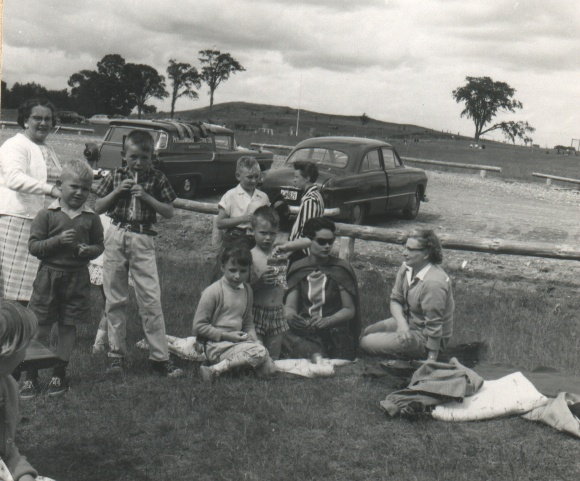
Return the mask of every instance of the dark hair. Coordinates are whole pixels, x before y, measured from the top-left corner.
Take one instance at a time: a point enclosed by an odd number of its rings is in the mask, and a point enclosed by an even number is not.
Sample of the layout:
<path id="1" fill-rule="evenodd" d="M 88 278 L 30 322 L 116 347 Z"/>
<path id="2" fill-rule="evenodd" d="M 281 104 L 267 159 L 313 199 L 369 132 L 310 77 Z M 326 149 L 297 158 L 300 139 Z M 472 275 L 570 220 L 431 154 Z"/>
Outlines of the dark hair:
<path id="1" fill-rule="evenodd" d="M 123 154 L 125 151 L 125 147 L 128 142 L 130 142 L 134 145 L 142 149 L 153 153 L 154 149 L 154 140 L 150 133 L 144 130 L 140 130 L 136 129 L 131 131 L 124 139 L 123 146 Z"/>
<path id="2" fill-rule="evenodd" d="M 52 121 L 52 126 L 54 127 L 57 121 L 56 116 L 56 111 L 55 107 L 48 99 L 44 98 L 33 98 L 25 101 L 19 106 L 18 111 L 17 123 L 24 129 L 26 130 L 25 123 L 29 118 L 34 107 L 39 106 L 45 107 L 51 109 Z"/>
<path id="3" fill-rule="evenodd" d="M 250 250 L 244 246 L 234 245 L 224 249 L 220 256 L 220 262 L 223 267 L 228 261 L 232 260 L 236 264 L 241 267 L 248 267 L 252 265 L 252 256 Z"/>
<path id="4" fill-rule="evenodd" d="M 258 219 L 262 219 L 267 222 L 271 224 L 271 226 L 275 228 L 279 228 L 280 222 L 280 218 L 278 214 L 274 208 L 269 206 L 262 206 L 254 211 L 252 218 L 252 227 L 256 227 Z"/>
<path id="5" fill-rule="evenodd" d="M 414 229 L 408 233 L 405 242 L 411 238 L 416 239 L 419 243 L 421 248 L 427 250 L 428 252 L 429 261 L 434 264 L 440 264 L 443 259 L 442 249 L 440 241 L 432 229 Z"/>
<path id="6" fill-rule="evenodd" d="M 308 161 L 298 161 L 294 163 L 294 170 L 298 170 L 303 177 L 313 183 L 317 180 L 319 172 L 316 163 Z"/>
<path id="7" fill-rule="evenodd" d="M 324 229 L 329 229 L 334 235 L 336 228 L 335 223 L 331 220 L 325 217 L 316 217 L 308 220 L 305 223 L 302 231 L 304 236 L 309 238 L 311 240 L 315 238 L 317 232 Z"/>

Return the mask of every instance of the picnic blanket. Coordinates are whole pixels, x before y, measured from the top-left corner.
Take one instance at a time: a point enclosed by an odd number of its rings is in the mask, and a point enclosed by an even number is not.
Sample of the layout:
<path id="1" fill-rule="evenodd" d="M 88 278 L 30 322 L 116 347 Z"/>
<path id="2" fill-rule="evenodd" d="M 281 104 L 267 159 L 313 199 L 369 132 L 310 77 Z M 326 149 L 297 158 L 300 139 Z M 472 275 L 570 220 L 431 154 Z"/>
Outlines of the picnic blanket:
<path id="1" fill-rule="evenodd" d="M 318 362 L 312 362 L 306 359 L 286 359 L 274 361 L 277 371 L 296 375 L 309 378 L 320 377 L 328 377 L 335 374 L 335 367 L 347 365 L 353 362 L 349 360 L 339 359 L 322 359 Z M 170 352 L 180 358 L 195 362 L 204 362 L 207 360 L 202 347 L 198 344 L 195 336 L 183 338 L 167 335 L 167 339 Z M 144 338 L 136 343 L 136 346 L 141 349 L 148 350 L 148 344 Z"/>

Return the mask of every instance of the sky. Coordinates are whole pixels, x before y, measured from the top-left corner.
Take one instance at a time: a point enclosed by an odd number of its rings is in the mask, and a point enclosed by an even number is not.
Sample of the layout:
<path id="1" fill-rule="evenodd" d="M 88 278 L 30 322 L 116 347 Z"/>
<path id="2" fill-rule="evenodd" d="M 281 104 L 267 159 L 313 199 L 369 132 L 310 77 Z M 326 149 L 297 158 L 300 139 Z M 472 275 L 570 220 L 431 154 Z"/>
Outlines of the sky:
<path id="1" fill-rule="evenodd" d="M 488 76 L 516 88 L 515 98 L 522 102 L 523 110 L 499 115 L 496 120 L 526 120 L 537 129 L 532 137 L 540 146 L 567 145 L 580 136 L 580 4 L 573 0 L 263 0 L 4 0 L 2 78 L 10 86 L 15 82 L 36 82 L 50 89 L 66 89 L 69 76 L 82 69 L 93 69 L 104 55 L 117 52 L 128 62 L 149 64 L 164 74 L 169 58 L 199 67 L 198 50 L 210 48 L 229 53 L 247 69 L 231 77 L 215 92 L 215 102 L 240 101 L 286 106 L 339 115 L 363 115 L 389 122 L 406 123 L 473 136 L 473 120 L 459 117 L 463 106 L 456 103 L 450 92 L 466 83 L 465 76 Z M 185 110 L 210 105 L 206 86 L 201 87 L 198 100 L 179 99 L 175 110 Z M 168 109 L 168 101 L 154 102 L 158 108 Z"/>

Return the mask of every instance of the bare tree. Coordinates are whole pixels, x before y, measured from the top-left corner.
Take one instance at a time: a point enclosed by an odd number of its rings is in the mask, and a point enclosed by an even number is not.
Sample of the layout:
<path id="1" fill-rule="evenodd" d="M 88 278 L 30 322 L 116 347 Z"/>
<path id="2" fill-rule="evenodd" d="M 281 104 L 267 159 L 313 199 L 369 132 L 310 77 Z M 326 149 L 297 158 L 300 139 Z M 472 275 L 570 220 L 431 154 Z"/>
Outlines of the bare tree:
<path id="1" fill-rule="evenodd" d="M 176 62 L 174 59 L 170 59 L 167 69 L 168 78 L 171 82 L 170 97 L 171 95 L 171 118 L 173 118 L 175 109 L 175 104 L 178 98 L 183 97 L 188 97 L 193 99 L 197 99 L 198 95 L 194 88 L 199 89 L 201 85 L 201 78 L 196 68 L 187 63 Z"/>
<path id="2" fill-rule="evenodd" d="M 227 80 L 231 74 L 241 71 L 245 71 L 244 67 L 228 53 L 222 53 L 218 50 L 207 49 L 199 51 L 199 59 L 202 65 L 201 74 L 201 79 L 209 86 L 210 102 L 210 109 L 213 105 L 214 97 L 214 93 L 220 83 Z"/>

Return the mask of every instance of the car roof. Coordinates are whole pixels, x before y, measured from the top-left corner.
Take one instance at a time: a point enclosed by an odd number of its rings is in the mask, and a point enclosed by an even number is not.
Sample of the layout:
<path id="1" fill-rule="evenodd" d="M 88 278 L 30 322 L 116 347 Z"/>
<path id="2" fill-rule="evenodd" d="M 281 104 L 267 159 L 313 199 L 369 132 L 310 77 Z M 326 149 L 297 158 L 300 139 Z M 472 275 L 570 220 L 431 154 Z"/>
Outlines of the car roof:
<path id="1" fill-rule="evenodd" d="M 125 119 L 112 120 L 109 125 L 112 126 L 127 126 L 139 128 L 160 129 L 179 136 L 179 138 L 194 138 L 207 137 L 208 132 L 215 134 L 233 134 L 233 131 L 224 127 L 212 124 L 201 122 L 198 123 L 159 119 L 151 120 Z"/>
<path id="2" fill-rule="evenodd" d="M 326 137 L 320 137 L 310 138 L 302 141 L 295 146 L 295 148 L 311 147 L 315 147 L 338 148 L 339 146 L 343 146 L 343 148 L 351 149 L 359 147 L 376 147 L 385 146 L 392 147 L 392 145 L 386 142 L 374 139 L 358 137 L 336 136 L 330 136 Z"/>

